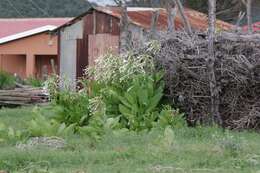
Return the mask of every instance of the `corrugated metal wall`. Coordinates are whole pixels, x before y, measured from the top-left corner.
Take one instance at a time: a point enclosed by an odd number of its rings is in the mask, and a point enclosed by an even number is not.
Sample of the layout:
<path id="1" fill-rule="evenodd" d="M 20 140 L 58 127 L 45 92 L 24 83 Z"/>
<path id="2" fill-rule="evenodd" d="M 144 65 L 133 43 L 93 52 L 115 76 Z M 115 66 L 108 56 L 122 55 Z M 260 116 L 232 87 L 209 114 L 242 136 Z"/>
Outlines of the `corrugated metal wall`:
<path id="1" fill-rule="evenodd" d="M 76 71 L 77 63 L 77 40 L 79 39 L 83 39 L 83 20 L 82 22 L 81 20 L 70 26 L 66 27 L 61 31 L 60 32 L 60 59 L 60 75 L 63 79 L 68 80 L 72 88 L 75 88 L 76 84 L 75 82 L 77 74 L 77 69 Z M 62 86 L 64 86 L 64 81 L 62 81 Z"/>
<path id="2" fill-rule="evenodd" d="M 88 42 L 87 35 L 82 38 L 84 39 L 78 39 L 77 42 L 77 59 L 76 74 L 77 72 L 76 76 L 77 78 L 81 78 L 84 74 L 84 70 L 88 65 Z"/>

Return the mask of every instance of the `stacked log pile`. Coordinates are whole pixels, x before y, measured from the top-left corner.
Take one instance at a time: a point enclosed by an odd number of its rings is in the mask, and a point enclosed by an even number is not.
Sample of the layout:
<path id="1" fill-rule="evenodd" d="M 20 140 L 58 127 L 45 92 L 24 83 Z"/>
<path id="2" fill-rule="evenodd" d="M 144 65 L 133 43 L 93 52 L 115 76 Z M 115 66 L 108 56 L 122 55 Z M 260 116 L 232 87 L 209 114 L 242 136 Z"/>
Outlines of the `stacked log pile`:
<path id="1" fill-rule="evenodd" d="M 0 106 L 22 106 L 34 104 L 39 104 L 48 102 L 49 98 L 49 97 L 47 93 L 44 89 L 40 88 L 36 88 L 24 87 L 22 88 L 17 88 L 13 90 L 0 90 Z"/>
<path id="2" fill-rule="evenodd" d="M 215 47 L 214 53 L 216 57 L 215 66 L 217 87 L 220 95 L 219 111 L 225 127 L 240 129 L 248 128 L 252 129 L 260 129 L 260 39 L 256 38 L 259 35 L 253 35 L 247 38 L 232 33 L 227 36 L 218 35 L 214 43 Z M 206 34 L 196 34 L 190 36 L 184 32 L 177 32 L 172 35 L 161 35 L 161 48 L 159 53 L 154 55 L 159 70 L 163 69 L 166 73 L 165 78 L 167 89 L 167 95 L 169 99 L 173 100 L 173 104 L 181 108 L 185 112 L 190 123 L 207 122 L 211 118 L 210 111 L 211 105 L 210 84 L 210 80 L 207 67 L 208 47 L 208 39 Z"/>

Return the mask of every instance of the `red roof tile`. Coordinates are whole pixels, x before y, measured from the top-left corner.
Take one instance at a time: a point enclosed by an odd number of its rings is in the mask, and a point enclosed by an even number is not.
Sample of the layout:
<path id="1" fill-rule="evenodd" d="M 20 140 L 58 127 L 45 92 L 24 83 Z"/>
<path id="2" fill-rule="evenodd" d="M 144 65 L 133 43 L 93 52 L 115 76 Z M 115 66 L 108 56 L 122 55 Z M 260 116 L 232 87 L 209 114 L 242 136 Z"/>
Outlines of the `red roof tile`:
<path id="1" fill-rule="evenodd" d="M 22 19 L 0 19 L 0 38 L 6 37 L 12 35 L 26 31 L 34 29 L 48 25 L 53 25 L 58 27 L 64 24 L 70 20 L 72 20 L 69 18 L 26 18 Z"/>

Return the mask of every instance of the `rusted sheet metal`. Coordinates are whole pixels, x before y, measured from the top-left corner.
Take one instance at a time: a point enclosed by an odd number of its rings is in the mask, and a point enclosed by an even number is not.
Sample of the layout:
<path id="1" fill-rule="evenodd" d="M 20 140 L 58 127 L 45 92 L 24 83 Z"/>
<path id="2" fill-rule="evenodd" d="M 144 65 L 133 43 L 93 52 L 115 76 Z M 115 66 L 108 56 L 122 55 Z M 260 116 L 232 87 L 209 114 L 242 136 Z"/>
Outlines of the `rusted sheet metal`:
<path id="1" fill-rule="evenodd" d="M 96 34 L 105 33 L 109 33 L 113 35 L 119 35 L 120 33 L 119 23 L 119 19 L 113 16 L 100 12 L 94 12 L 96 13 L 91 13 L 86 15 L 83 20 L 84 20 L 84 33 L 87 34 Z M 96 17 L 93 16 L 95 15 Z"/>
<path id="2" fill-rule="evenodd" d="M 91 13 L 92 14 L 88 14 L 84 17 L 83 21 L 84 20 L 83 24 L 84 22 L 84 33 L 89 34 L 93 34 L 93 14 Z"/>
<path id="3" fill-rule="evenodd" d="M 166 30 L 167 28 L 167 12 L 165 9 L 161 8 L 133 8 L 131 7 L 127 9 L 130 20 L 131 23 L 136 25 L 145 29 L 149 29 L 151 25 L 151 21 L 152 17 L 154 11 L 157 10 L 160 12 L 157 29 L 162 30 Z M 63 25 L 58 28 L 53 32 L 55 32 L 67 26 L 69 26 L 85 17 L 89 19 L 89 20 L 90 21 L 86 20 L 88 24 L 93 22 L 90 16 L 88 15 L 92 15 L 94 11 L 97 11 L 114 17 L 112 20 L 115 25 L 112 25 L 115 32 L 111 32 L 113 34 L 117 33 L 119 29 L 117 25 L 119 25 L 119 21 L 115 19 L 121 19 L 122 13 L 120 8 L 118 7 L 92 7 L 91 9 Z M 207 15 L 192 9 L 186 8 L 185 9 L 185 13 L 193 29 L 199 30 L 206 31 L 208 27 L 208 20 Z M 223 30 L 229 30 L 235 27 L 233 25 L 223 21 L 219 20 L 217 20 L 217 25 L 218 29 Z M 175 25 L 177 29 L 183 27 L 182 23 L 183 23 L 179 13 L 176 17 L 175 20 Z"/>
<path id="4" fill-rule="evenodd" d="M 97 34 L 95 35 L 89 35 L 89 52 L 88 50 L 89 57 L 88 55 L 89 66 L 93 66 L 95 64 L 95 60 L 101 56 L 105 54 L 109 51 L 116 54 L 118 53 L 119 40 L 119 36 L 114 36 L 110 34 Z"/>
<path id="5" fill-rule="evenodd" d="M 76 76 L 77 78 L 81 78 L 83 76 L 85 68 L 87 67 L 88 63 L 88 43 L 87 34 L 85 38 L 84 36 L 84 39 L 77 39 L 77 58 L 76 62 L 77 66 L 76 71 Z"/>
<path id="6" fill-rule="evenodd" d="M 166 30 L 168 25 L 167 21 L 167 17 L 168 15 L 166 10 L 161 8 L 128 8 L 128 15 L 131 23 L 137 25 L 146 29 L 149 29 L 151 25 L 151 21 L 154 10 L 158 10 L 160 13 L 157 28 L 160 30 Z M 207 30 L 208 26 L 208 20 L 207 15 L 191 9 L 185 8 L 185 13 L 192 27 L 193 28 L 197 30 L 203 30 L 203 31 Z M 121 17 L 121 9 L 117 7 L 96 7 L 95 10 L 116 17 L 120 19 Z M 234 26 L 230 24 L 220 20 L 217 20 L 217 25 L 218 29 L 227 30 L 229 30 Z M 179 14 L 175 17 L 175 22 L 176 28 L 180 28 L 183 27 L 182 22 L 182 20 Z"/>

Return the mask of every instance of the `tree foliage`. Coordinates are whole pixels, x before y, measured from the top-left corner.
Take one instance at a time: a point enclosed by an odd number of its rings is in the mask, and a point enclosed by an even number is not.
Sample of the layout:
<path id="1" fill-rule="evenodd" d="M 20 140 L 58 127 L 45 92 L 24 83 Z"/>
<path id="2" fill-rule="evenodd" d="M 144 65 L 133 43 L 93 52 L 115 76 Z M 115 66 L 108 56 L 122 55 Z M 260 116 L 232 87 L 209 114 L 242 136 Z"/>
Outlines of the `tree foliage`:
<path id="1" fill-rule="evenodd" d="M 0 3 L 0 18 L 7 18 L 28 17 L 71 17 L 76 16 L 84 12 L 90 7 L 90 3 L 88 1 L 84 0 L 1 0 Z"/>

